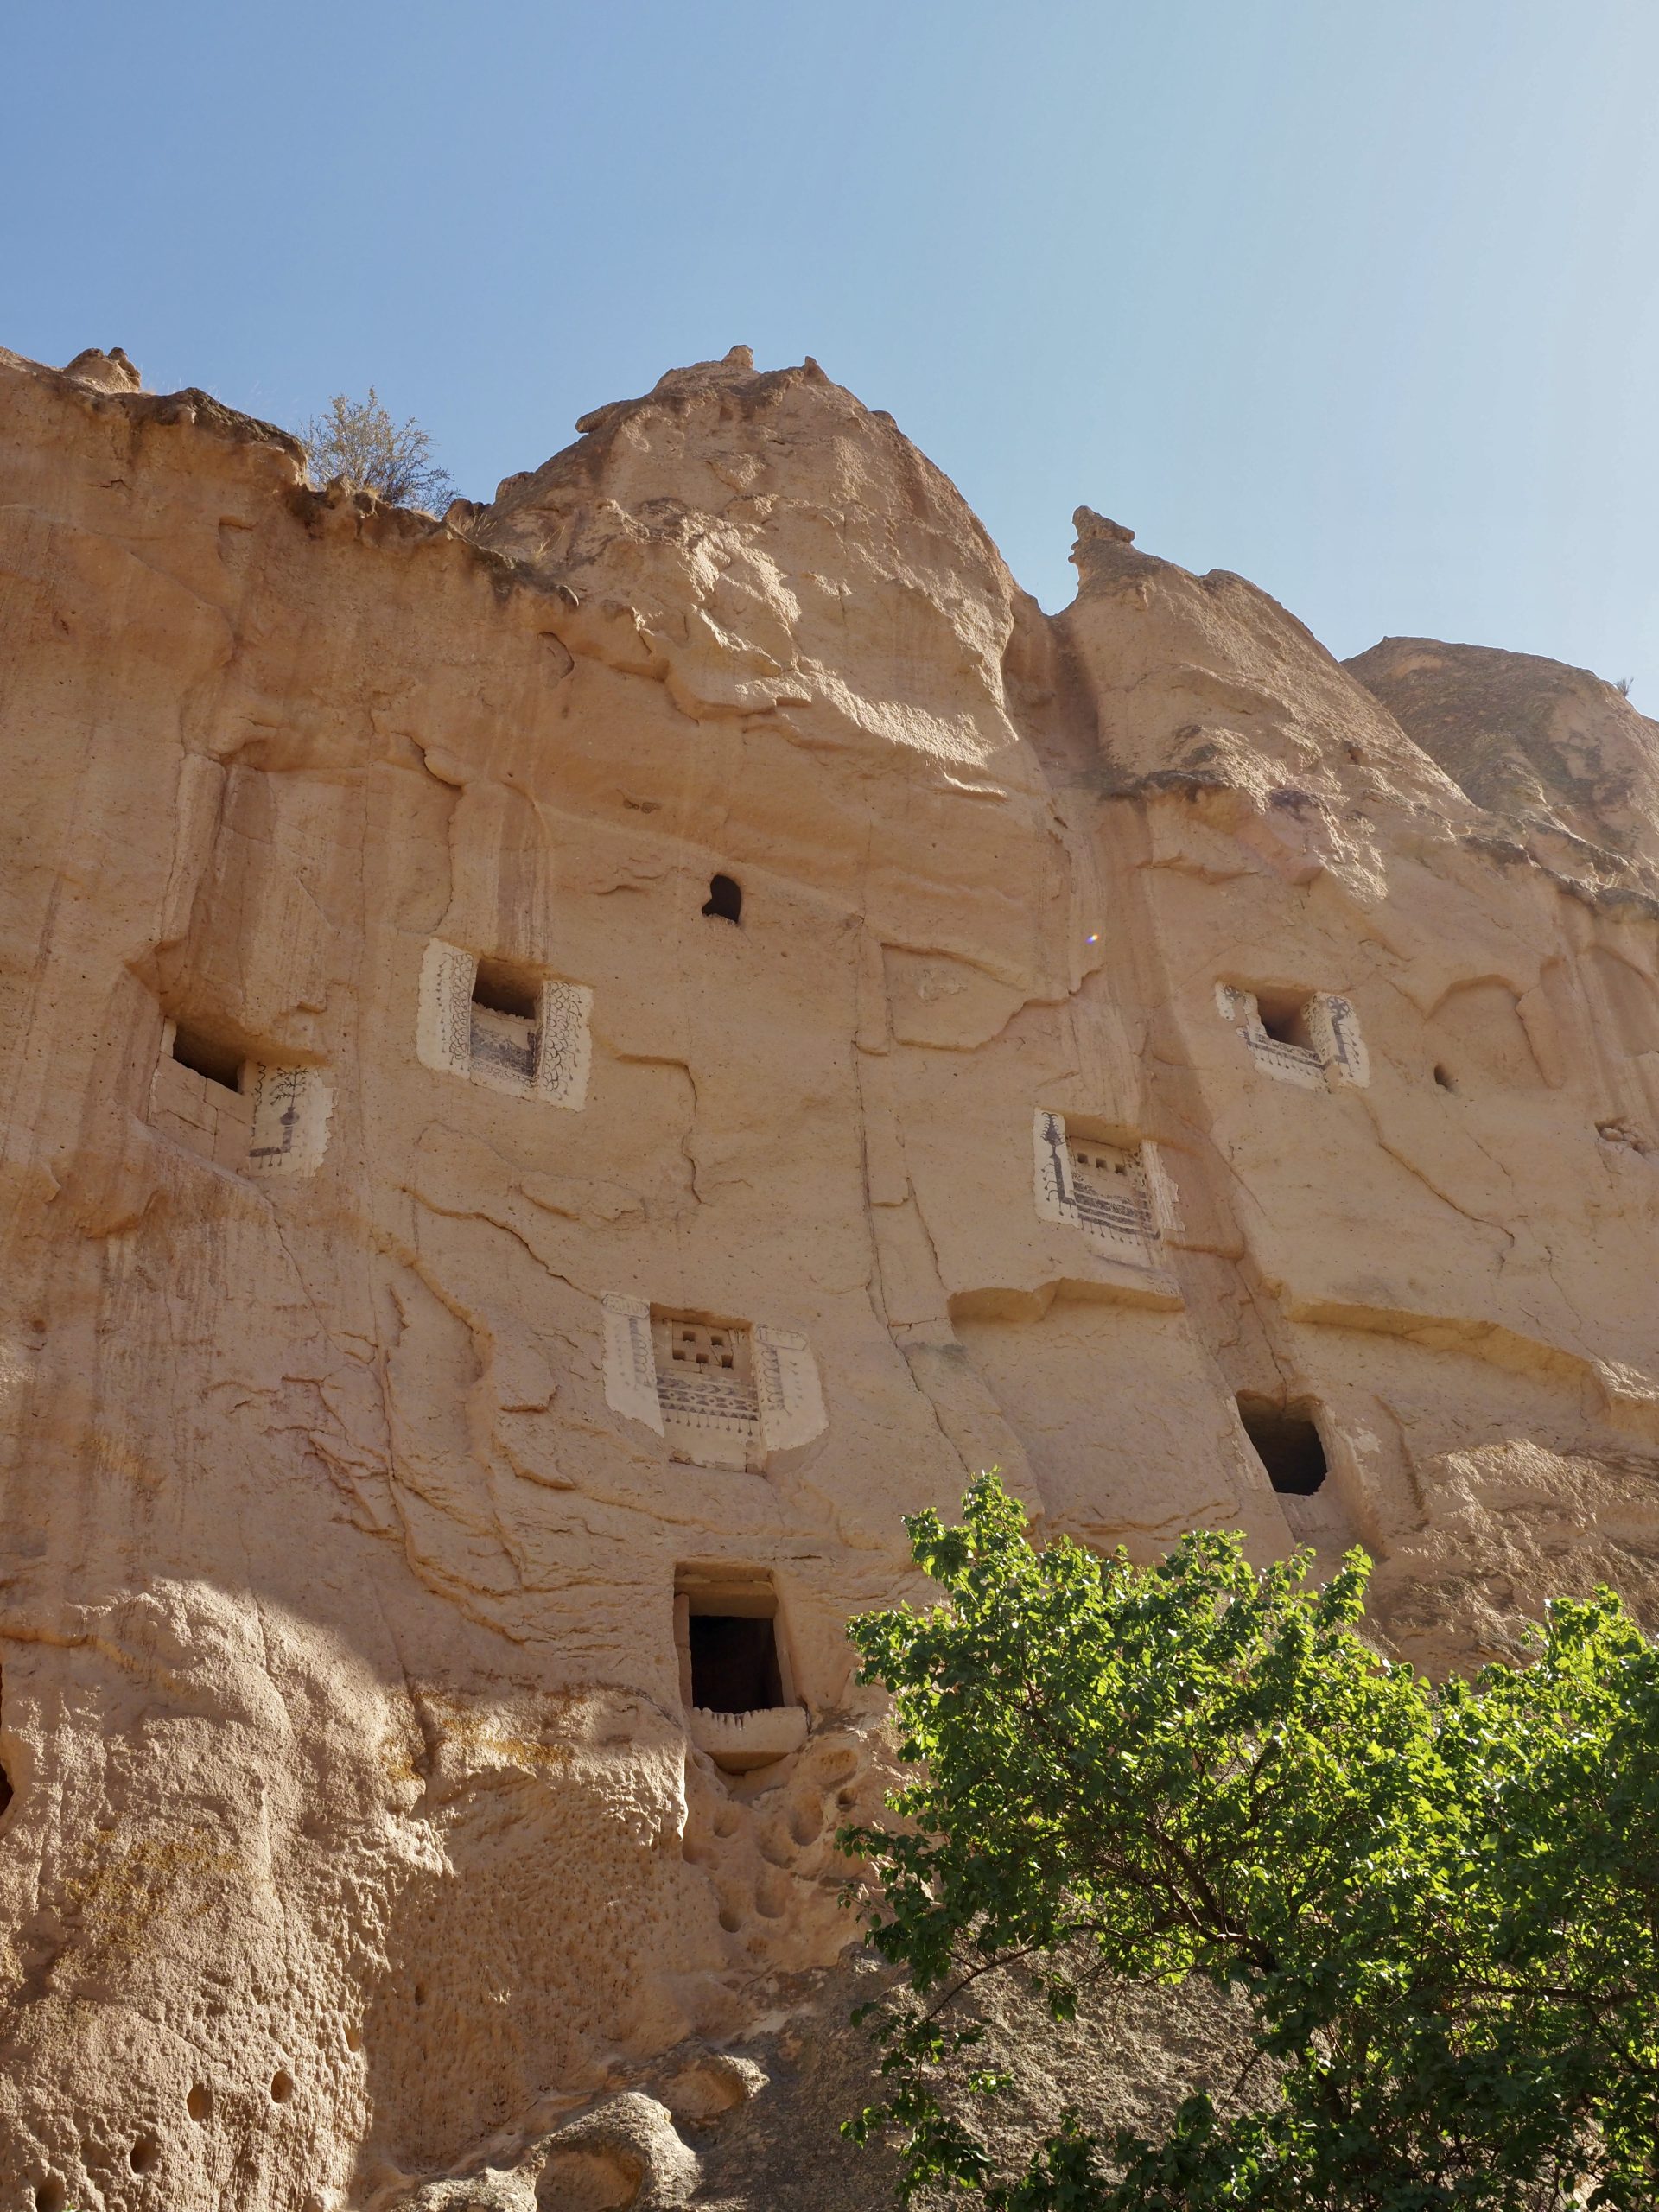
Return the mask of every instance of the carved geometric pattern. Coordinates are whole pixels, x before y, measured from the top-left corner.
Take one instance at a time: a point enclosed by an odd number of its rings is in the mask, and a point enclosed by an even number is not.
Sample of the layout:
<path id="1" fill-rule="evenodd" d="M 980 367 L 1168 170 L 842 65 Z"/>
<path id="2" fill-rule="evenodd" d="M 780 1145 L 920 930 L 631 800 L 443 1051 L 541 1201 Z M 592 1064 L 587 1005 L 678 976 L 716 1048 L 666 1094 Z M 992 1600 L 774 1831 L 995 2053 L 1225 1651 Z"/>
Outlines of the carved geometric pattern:
<path id="1" fill-rule="evenodd" d="M 475 1080 L 486 1087 L 576 1111 L 585 1105 L 591 1055 L 589 1021 L 594 995 L 588 987 L 559 980 L 546 980 L 537 991 L 537 1018 L 500 1011 L 474 1001 L 478 957 L 461 948 L 433 939 L 423 955 L 417 1025 L 417 1058 L 428 1067 Z"/>
<path id="2" fill-rule="evenodd" d="M 1076 1226 L 1077 1211 L 1071 1162 L 1062 1116 L 1039 1108 L 1036 1112 L 1033 1129 L 1035 1196 L 1039 1217 Z"/>
<path id="3" fill-rule="evenodd" d="M 518 1096 L 529 1096 L 533 1087 L 537 1047 L 537 1026 L 529 1017 L 508 1014 L 474 1002 L 470 1006 L 468 1071 L 473 1079 Z"/>
<path id="4" fill-rule="evenodd" d="M 1323 1064 L 1335 1079 L 1365 1088 L 1369 1083 L 1369 1055 L 1360 1033 L 1357 1019 L 1351 1002 L 1339 995 L 1320 993 L 1309 1001 L 1305 1012 L 1308 1029 Z"/>
<path id="5" fill-rule="evenodd" d="M 760 1323 L 753 1330 L 753 1352 L 763 1440 L 768 1452 L 791 1449 L 810 1441 L 826 1427 L 827 1421 L 817 1369 L 804 1337 L 797 1332 Z"/>
<path id="6" fill-rule="evenodd" d="M 1107 1257 L 1137 1267 L 1159 1264 L 1159 1246 L 1168 1211 L 1168 1180 L 1155 1166 L 1151 1146 L 1122 1147 L 1068 1133 L 1063 1116 L 1039 1108 L 1033 1122 L 1034 1192 L 1039 1217 L 1077 1229 L 1091 1248 Z"/>
<path id="7" fill-rule="evenodd" d="M 645 1422 L 667 1439 L 672 1456 L 702 1465 L 760 1472 L 767 1454 L 808 1444 L 828 1426 L 817 1369 L 804 1335 L 773 1325 L 733 1324 L 652 1309 L 645 1300 L 613 1294 L 604 1296 L 607 1401 L 613 1409 Z"/>
<path id="8" fill-rule="evenodd" d="M 465 1076 L 470 1071 L 472 994 L 476 968 L 475 957 L 462 949 L 433 938 L 426 946 L 423 959 L 417 1021 L 416 1054 L 422 1064 L 435 1070 Z"/>
<path id="9" fill-rule="evenodd" d="M 607 1405 L 624 1416 L 642 1421 L 660 1435 L 664 1433 L 648 1301 L 620 1294 L 606 1294 L 601 1301 L 605 1324 L 605 1383 Z"/>
<path id="10" fill-rule="evenodd" d="M 594 995 L 590 987 L 550 980 L 543 985 L 533 1081 L 537 1094 L 553 1104 L 579 1111 L 585 1103 L 591 1056 L 590 1018 Z"/>
<path id="11" fill-rule="evenodd" d="M 750 1331 L 728 1324 L 702 1322 L 687 1315 L 658 1315 L 652 1325 L 659 1406 L 671 1452 L 699 1465 L 748 1471 L 763 1451 L 759 1403 L 753 1376 Z"/>
<path id="12" fill-rule="evenodd" d="M 1080 1138 L 1069 1140 L 1075 1205 L 1085 1237 L 1113 1255 L 1137 1260 L 1145 1257 L 1147 1243 L 1157 1237 L 1147 1179 L 1137 1153 Z"/>

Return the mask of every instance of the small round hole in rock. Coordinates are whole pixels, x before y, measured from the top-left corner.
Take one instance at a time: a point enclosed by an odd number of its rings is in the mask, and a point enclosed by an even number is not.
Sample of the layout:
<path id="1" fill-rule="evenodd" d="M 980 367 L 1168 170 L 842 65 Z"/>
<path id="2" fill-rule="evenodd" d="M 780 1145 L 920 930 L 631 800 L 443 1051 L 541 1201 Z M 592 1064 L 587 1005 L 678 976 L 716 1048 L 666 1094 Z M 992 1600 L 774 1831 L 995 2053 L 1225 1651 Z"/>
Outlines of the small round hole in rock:
<path id="1" fill-rule="evenodd" d="M 190 2089 L 186 2099 L 187 2112 L 192 2120 L 204 2124 L 211 2116 L 213 2103 L 212 2092 L 207 2085 L 196 2082 Z"/>
<path id="2" fill-rule="evenodd" d="M 822 1833 L 823 1826 L 823 1811 L 821 1805 L 808 1802 L 797 1806 L 789 1817 L 789 1829 L 791 1839 L 798 1847 L 804 1847 L 816 1840 Z"/>
<path id="3" fill-rule="evenodd" d="M 1447 1068 L 1442 1064 L 1437 1064 L 1433 1069 L 1433 1080 L 1438 1086 L 1446 1091 L 1455 1093 L 1458 1087 L 1455 1080 Z"/>
<path id="4" fill-rule="evenodd" d="M 160 2164 L 161 2148 L 159 2142 L 152 2136 L 143 2135 L 134 2142 L 129 2152 L 129 2164 L 135 2173 L 145 2175 L 154 2171 Z"/>
<path id="5" fill-rule="evenodd" d="M 734 924 L 741 923 L 742 893 L 738 882 L 725 874 L 715 874 L 710 880 L 709 899 L 701 909 L 703 916 L 724 918 Z"/>
<path id="6" fill-rule="evenodd" d="M 427 1999 L 427 1987 L 423 1982 L 417 1982 L 414 1985 L 413 1994 L 413 2001 L 417 2007 L 425 2005 Z"/>
<path id="7" fill-rule="evenodd" d="M 66 2193 L 62 2185 L 55 2180 L 48 2180 L 36 2185 L 33 2192 L 35 2212 L 64 2212 L 66 2202 Z"/>
<path id="8" fill-rule="evenodd" d="M 292 2099 L 295 2085 L 291 2076 L 284 2070 L 278 2070 L 270 2082 L 270 2094 L 273 2101 L 285 2103 Z"/>

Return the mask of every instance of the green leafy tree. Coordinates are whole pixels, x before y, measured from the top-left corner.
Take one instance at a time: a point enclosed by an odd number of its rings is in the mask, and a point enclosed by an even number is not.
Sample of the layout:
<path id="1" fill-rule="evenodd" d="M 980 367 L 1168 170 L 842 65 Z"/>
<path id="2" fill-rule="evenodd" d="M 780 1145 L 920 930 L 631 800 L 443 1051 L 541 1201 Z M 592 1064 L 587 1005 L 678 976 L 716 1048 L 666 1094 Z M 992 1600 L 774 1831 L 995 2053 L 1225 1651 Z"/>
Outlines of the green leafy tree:
<path id="1" fill-rule="evenodd" d="M 1324 1588 L 1308 1587 L 1309 1555 L 1256 1572 L 1232 1535 L 1191 1534 L 1154 1567 L 1027 1540 L 1024 1511 L 991 1475 L 969 1490 L 959 1528 L 929 1512 L 906 1522 L 916 1562 L 942 1590 L 942 1603 L 855 1619 L 864 1680 L 890 1691 L 910 1782 L 890 1799 L 895 1822 L 842 1834 L 871 1871 L 871 1940 L 904 1974 L 866 2016 L 882 2045 L 886 2093 L 848 2131 L 897 2143 L 905 2198 L 956 2186 L 1004 2212 L 1499 2212 L 1573 2204 L 1629 2209 L 1659 2205 L 1659 1657 L 1611 1593 L 1549 1605 L 1531 1663 L 1438 1683 L 1375 1652 L 1358 1634 L 1370 1562 L 1356 1550 Z M 982 2103 L 1008 2086 L 986 2061 L 972 1997 L 987 1975 L 1033 1978 L 1057 2018 L 1068 2018 L 1091 1976 L 1173 1984 L 1197 1976 L 1243 1999 L 1254 2057 L 1242 2078 L 1187 2098 L 1158 2140 L 1069 2114 L 1020 2171 L 999 2171 Z"/>
<path id="2" fill-rule="evenodd" d="M 455 494 L 452 480 L 434 459 L 430 435 L 411 417 L 398 426 L 371 386 L 365 401 L 356 401 L 341 393 L 332 397 L 327 412 L 312 419 L 300 433 L 312 477 L 321 486 L 339 476 L 354 486 L 371 490 L 390 504 L 418 506 L 440 513 Z"/>

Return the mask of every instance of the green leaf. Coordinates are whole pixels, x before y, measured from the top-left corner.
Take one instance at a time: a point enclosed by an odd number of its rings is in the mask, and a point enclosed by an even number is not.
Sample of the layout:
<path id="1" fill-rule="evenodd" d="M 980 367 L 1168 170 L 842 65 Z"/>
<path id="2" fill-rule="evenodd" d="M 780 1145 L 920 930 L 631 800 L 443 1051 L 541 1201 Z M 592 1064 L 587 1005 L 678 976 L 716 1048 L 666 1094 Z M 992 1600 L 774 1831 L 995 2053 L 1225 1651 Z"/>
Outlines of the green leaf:
<path id="1" fill-rule="evenodd" d="M 1530 1664 L 1437 1684 L 1372 1650 L 1361 1633 L 1370 1561 L 1354 1550 L 1323 1586 L 1311 1583 L 1311 1554 L 1252 1569 L 1237 1535 L 1194 1530 L 1154 1565 L 1030 1541 L 1025 1510 L 988 1474 L 970 1486 L 957 1527 L 928 1512 L 906 1522 L 914 1560 L 938 1593 L 926 1610 L 902 1605 L 851 1624 L 863 1680 L 887 1692 L 907 1773 L 884 1821 L 840 1834 L 870 1871 L 862 1905 L 877 1952 L 903 1971 L 890 1995 L 860 2012 L 879 2042 L 890 2096 L 849 2126 L 898 2145 L 902 2196 L 944 2187 L 979 2194 L 995 2212 L 1325 2207 L 1332 2212 L 1513 2212 L 1588 2201 L 1622 2212 L 1659 2204 L 1659 1661 L 1611 1592 L 1548 1606 Z M 1190 2097 L 1159 2140 L 1134 2139 L 1073 2112 L 1018 2172 L 1002 2172 L 970 2122 L 976 2103 L 1007 2091 L 1006 2073 L 979 2057 L 973 1995 L 989 1977 L 1022 1975 L 1056 2020 L 1077 2021 L 1080 1976 L 1152 1985 L 1199 1978 L 1243 1998 L 1260 2065 L 1254 2109 Z"/>

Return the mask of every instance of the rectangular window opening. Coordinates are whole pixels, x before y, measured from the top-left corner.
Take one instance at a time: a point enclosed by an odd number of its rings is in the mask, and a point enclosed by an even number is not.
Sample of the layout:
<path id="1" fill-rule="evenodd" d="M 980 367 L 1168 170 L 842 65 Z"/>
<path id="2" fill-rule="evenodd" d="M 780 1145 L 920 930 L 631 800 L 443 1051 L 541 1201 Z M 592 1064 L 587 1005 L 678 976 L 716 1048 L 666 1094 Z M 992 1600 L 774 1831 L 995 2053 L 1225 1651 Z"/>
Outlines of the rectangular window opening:
<path id="1" fill-rule="evenodd" d="M 532 1021 L 538 1018 L 540 983 L 532 972 L 512 963 L 481 957 L 476 965 L 472 995 L 473 1003 L 489 1011 Z"/>
<path id="2" fill-rule="evenodd" d="M 1289 993 L 1268 991 L 1256 993 L 1257 1015 L 1267 1035 L 1274 1040 L 1311 1052 L 1317 1049 L 1307 1020 L 1308 996 Z"/>
<path id="3" fill-rule="evenodd" d="M 1247 1434 L 1276 1493 L 1302 1497 L 1312 1496 L 1320 1490 L 1329 1470 L 1323 1441 L 1311 1408 L 1306 1403 L 1286 1406 L 1258 1395 L 1242 1394 L 1237 1400 L 1239 1414 Z"/>
<path id="4" fill-rule="evenodd" d="M 769 1585 L 757 1581 L 746 1587 L 682 1591 L 691 1705 L 713 1713 L 738 1713 L 781 1707 L 785 1701 L 776 1630 L 776 1599 Z"/>
<path id="5" fill-rule="evenodd" d="M 200 1031 L 176 1025 L 171 1048 L 173 1059 L 202 1077 L 232 1091 L 239 1091 L 243 1056 L 238 1050 L 219 1043 Z"/>

